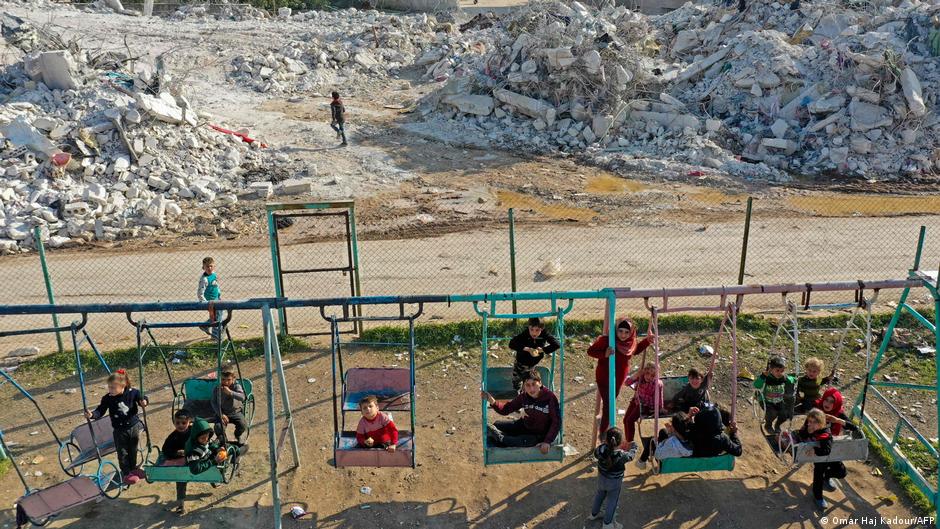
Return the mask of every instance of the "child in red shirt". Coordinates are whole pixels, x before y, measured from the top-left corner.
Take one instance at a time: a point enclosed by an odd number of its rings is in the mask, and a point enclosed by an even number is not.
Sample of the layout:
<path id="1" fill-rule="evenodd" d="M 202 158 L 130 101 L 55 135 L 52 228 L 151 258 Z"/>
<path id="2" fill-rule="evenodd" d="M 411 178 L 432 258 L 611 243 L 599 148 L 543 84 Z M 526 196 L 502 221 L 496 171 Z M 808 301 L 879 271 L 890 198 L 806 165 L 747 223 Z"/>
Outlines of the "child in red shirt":
<path id="1" fill-rule="evenodd" d="M 358 445 L 362 448 L 381 448 L 392 453 L 396 450 L 398 441 L 398 431 L 391 417 L 386 413 L 379 411 L 377 398 L 373 396 L 367 396 L 360 400 L 359 404 L 362 415 L 357 428 L 356 435 Z"/>
<path id="2" fill-rule="evenodd" d="M 624 446 L 627 449 L 634 440 L 636 424 L 642 416 L 653 414 L 657 399 L 659 410 L 663 411 L 663 383 L 656 375 L 656 365 L 649 361 L 635 376 L 629 377 L 625 380 L 625 385 L 630 386 L 636 384 L 636 392 L 627 409 L 624 419 L 624 429 L 625 433 Z M 645 452 L 637 462 L 637 467 L 645 468 L 649 453 Z"/>

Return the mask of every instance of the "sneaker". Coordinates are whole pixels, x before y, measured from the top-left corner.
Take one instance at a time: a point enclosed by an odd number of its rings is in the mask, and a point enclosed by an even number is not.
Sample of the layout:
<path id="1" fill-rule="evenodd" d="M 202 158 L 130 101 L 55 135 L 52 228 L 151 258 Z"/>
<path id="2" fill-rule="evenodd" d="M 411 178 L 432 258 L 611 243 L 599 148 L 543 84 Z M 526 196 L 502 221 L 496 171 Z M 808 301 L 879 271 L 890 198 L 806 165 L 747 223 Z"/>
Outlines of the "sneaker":
<path id="1" fill-rule="evenodd" d="M 645 470 L 647 466 L 647 461 L 641 460 L 643 459 L 639 459 L 636 461 L 636 465 L 640 470 Z"/>
<path id="2" fill-rule="evenodd" d="M 602 529 L 621 529 L 623 528 L 622 524 L 619 523 L 615 521 L 614 521 L 609 524 L 605 523 L 602 527 Z"/>
<path id="3" fill-rule="evenodd" d="M 494 426 L 489 424 L 487 427 L 487 433 L 489 438 L 497 443 L 501 444 L 504 438 L 503 433 Z"/>
<path id="4" fill-rule="evenodd" d="M 147 477 L 143 468 L 138 468 L 128 473 L 132 476 L 136 476 L 140 479 L 144 479 Z"/>
<path id="5" fill-rule="evenodd" d="M 815 504 L 818 509 L 823 510 L 827 509 L 829 506 L 825 499 L 824 498 L 820 498 L 820 499 L 815 500 Z"/>
<path id="6" fill-rule="evenodd" d="M 602 518 L 602 514 L 599 512 L 595 514 L 590 514 L 587 518 L 592 521 L 601 519 Z"/>
<path id="7" fill-rule="evenodd" d="M 341 146 L 348 146 L 348 143 L 345 141 L 344 140 L 341 144 Z"/>
<path id="8" fill-rule="evenodd" d="M 835 481 L 831 478 L 828 478 L 825 482 L 823 487 L 826 491 L 833 492 L 837 490 L 837 486 Z"/>
<path id="9" fill-rule="evenodd" d="M 128 486 L 136 484 L 140 481 L 140 477 L 137 477 L 139 476 L 132 474 L 128 474 L 130 475 L 125 476 L 123 480 L 123 484 Z"/>
<path id="10" fill-rule="evenodd" d="M 185 515 L 186 512 L 184 504 L 181 501 L 180 505 L 175 508 L 174 511 L 177 515 L 181 516 Z"/>

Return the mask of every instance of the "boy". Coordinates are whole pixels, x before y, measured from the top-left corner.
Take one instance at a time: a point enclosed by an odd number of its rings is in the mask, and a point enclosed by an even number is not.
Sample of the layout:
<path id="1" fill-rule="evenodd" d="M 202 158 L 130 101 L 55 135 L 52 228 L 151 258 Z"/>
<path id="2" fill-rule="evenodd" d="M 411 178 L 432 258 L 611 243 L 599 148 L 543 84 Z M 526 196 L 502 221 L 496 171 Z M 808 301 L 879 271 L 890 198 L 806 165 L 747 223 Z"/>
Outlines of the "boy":
<path id="1" fill-rule="evenodd" d="M 831 452 L 833 438 L 829 428 L 827 427 L 825 414 L 821 410 L 813 409 L 808 413 L 803 426 L 796 435 L 798 440 L 804 442 L 814 442 L 818 445 L 807 449 L 808 455 L 823 456 L 828 456 Z M 817 507 L 822 510 L 829 507 L 823 496 L 823 488 L 834 491 L 835 487 L 831 479 L 844 479 L 847 475 L 845 465 L 841 462 L 813 463 L 814 469 L 812 487 L 812 494 Z"/>
<path id="2" fill-rule="evenodd" d="M 560 345 L 556 339 L 544 329 L 544 325 L 538 317 L 528 319 L 527 329 L 510 340 L 508 347 L 516 353 L 512 375 L 512 383 L 514 390 L 518 392 L 522 384 L 524 374 L 536 366 L 544 356 L 550 354 L 559 349 Z"/>
<path id="3" fill-rule="evenodd" d="M 357 427 L 356 436 L 358 446 L 362 448 L 380 448 L 390 452 L 396 452 L 398 440 L 398 431 L 390 415 L 379 410 L 377 397 L 369 395 L 360 400 L 359 405 L 362 416 Z"/>
<path id="4" fill-rule="evenodd" d="M 229 424 L 234 424 L 235 428 L 234 434 L 235 438 L 234 443 L 241 446 L 243 442 L 241 437 L 247 428 L 247 423 L 243 414 L 243 403 L 246 397 L 241 385 L 236 383 L 236 374 L 230 370 L 224 370 L 217 390 L 213 394 L 211 400 L 212 409 L 220 419 L 221 423 L 216 425 L 217 433 L 220 438 L 224 439 L 225 427 Z"/>
<path id="5" fill-rule="evenodd" d="M 205 257 L 202 262 L 203 269 L 203 273 L 200 277 L 197 290 L 197 300 L 201 302 L 212 302 L 220 299 L 220 290 L 217 276 L 215 272 L 215 262 L 213 257 Z M 210 304 L 209 313 L 209 322 L 214 323 L 223 318 L 221 314 L 217 314 L 216 310 Z M 215 339 L 218 339 L 218 329 L 214 325 L 211 330 L 205 326 L 200 326 L 201 330 Z"/>
<path id="6" fill-rule="evenodd" d="M 331 114 L 331 126 L 337 134 L 337 139 L 342 139 L 341 146 L 348 146 L 344 130 L 345 116 L 345 108 L 341 100 L 338 92 L 334 91 L 332 93 L 332 100 L 330 104 Z"/>
<path id="7" fill-rule="evenodd" d="M 835 374 L 834 371 L 827 377 L 819 377 L 824 367 L 824 363 L 819 359 L 815 357 L 810 357 L 804 363 L 805 374 L 797 380 L 796 392 L 798 401 L 796 410 L 800 412 L 806 412 L 813 408 L 816 400 L 820 399 L 822 386 L 830 383 L 833 379 Z"/>
<path id="8" fill-rule="evenodd" d="M 711 373 L 704 375 L 696 368 L 689 368 L 688 375 L 688 382 L 675 396 L 672 403 L 674 410 L 688 413 L 692 407 L 700 408 L 709 402 L 708 388 L 710 383 Z"/>
<path id="9" fill-rule="evenodd" d="M 791 417 L 794 402 L 795 380 L 793 376 L 785 373 L 786 365 L 784 359 L 778 356 L 773 356 L 768 362 L 766 369 L 753 383 L 753 387 L 758 390 L 758 398 L 763 401 L 765 409 L 764 426 L 767 433 L 774 432 L 779 433 L 781 424 Z"/>
<path id="10" fill-rule="evenodd" d="M 728 434 L 724 433 L 721 414 L 716 406 L 707 404 L 692 415 L 689 437 L 692 445 L 693 457 L 713 457 L 727 453 L 735 457 L 740 457 L 743 452 L 742 445 L 737 435 L 737 427 L 735 422 L 731 422 L 728 429 Z"/>
<path id="11" fill-rule="evenodd" d="M 514 421 L 498 421 L 493 425 L 488 426 L 488 440 L 496 447 L 528 447 L 537 446 L 542 454 L 547 454 L 561 427 L 558 398 L 552 392 L 542 386 L 541 375 L 535 370 L 529 370 L 523 374 L 523 391 L 510 402 L 498 402 L 488 393 L 482 390 L 481 397 L 499 414 L 504 416 L 523 409 L 523 417 Z"/>
<path id="12" fill-rule="evenodd" d="M 186 443 L 185 456 L 187 465 L 193 474 L 200 474 L 215 466 L 223 464 L 228 455 L 218 443 L 210 443 L 212 435 L 212 428 L 207 421 L 198 418 L 192 426 L 189 438 Z"/>
<path id="13" fill-rule="evenodd" d="M 185 449 L 186 443 L 189 438 L 192 425 L 192 418 L 188 411 L 180 409 L 174 415 L 174 431 L 169 434 L 162 447 L 162 454 L 164 462 L 169 460 L 185 458 Z M 176 496 L 177 506 L 174 510 L 177 514 L 181 515 L 185 513 L 185 499 L 187 488 L 187 482 L 176 482 Z"/>

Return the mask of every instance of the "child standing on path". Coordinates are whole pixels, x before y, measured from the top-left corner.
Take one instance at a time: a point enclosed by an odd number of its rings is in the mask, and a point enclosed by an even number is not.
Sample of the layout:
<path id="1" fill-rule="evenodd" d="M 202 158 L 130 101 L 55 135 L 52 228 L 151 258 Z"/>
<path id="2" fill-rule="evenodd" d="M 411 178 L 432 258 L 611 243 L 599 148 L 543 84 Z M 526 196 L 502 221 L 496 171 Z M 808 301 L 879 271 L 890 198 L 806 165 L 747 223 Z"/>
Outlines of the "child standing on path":
<path id="1" fill-rule="evenodd" d="M 200 277 L 197 290 L 197 300 L 201 302 L 212 302 L 220 299 L 220 290 L 217 276 L 215 272 L 215 262 L 213 257 L 205 257 L 202 262 L 203 269 L 203 273 Z M 209 321 L 214 323 L 221 319 L 222 314 L 218 314 L 214 307 L 209 307 Z M 218 330 L 214 325 L 211 330 L 204 326 L 199 329 L 218 340 Z"/>
<path id="2" fill-rule="evenodd" d="M 604 443 L 597 447 L 594 452 L 598 467 L 598 474 L 597 489 L 589 519 L 594 520 L 601 518 L 601 508 L 606 498 L 606 506 L 603 518 L 604 524 L 602 529 L 622 529 L 622 525 L 614 521 L 616 511 L 622 486 L 626 464 L 635 457 L 635 449 L 625 451 L 619 448 L 623 440 L 623 433 L 617 428 L 609 428 L 604 435 Z"/>
<path id="3" fill-rule="evenodd" d="M 337 139 L 342 139 L 341 145 L 344 146 L 348 145 L 345 134 L 344 126 L 345 120 L 345 108 L 338 92 L 334 91 L 332 93 L 332 100 L 330 104 L 331 114 L 331 126 L 337 134 Z"/>
<path id="4" fill-rule="evenodd" d="M 524 374 L 535 367 L 545 356 L 551 354 L 560 348 L 558 340 L 544 329 L 544 325 L 538 317 L 529 318 L 527 328 L 509 341 L 509 348 L 515 352 L 515 358 L 512 375 L 512 384 L 516 393 L 521 389 Z"/>
<path id="5" fill-rule="evenodd" d="M 120 470 L 125 484 L 136 484 L 142 476 L 142 471 L 138 468 L 137 461 L 139 438 L 143 430 L 143 425 L 138 416 L 138 407 L 145 408 L 149 400 L 141 394 L 139 390 L 131 387 L 130 380 L 124 369 L 120 369 L 108 376 L 108 393 L 102 398 L 98 407 L 92 411 L 85 411 L 85 416 L 91 420 L 97 420 L 103 417 L 105 413 L 109 415 L 114 432 L 113 436 Z"/>

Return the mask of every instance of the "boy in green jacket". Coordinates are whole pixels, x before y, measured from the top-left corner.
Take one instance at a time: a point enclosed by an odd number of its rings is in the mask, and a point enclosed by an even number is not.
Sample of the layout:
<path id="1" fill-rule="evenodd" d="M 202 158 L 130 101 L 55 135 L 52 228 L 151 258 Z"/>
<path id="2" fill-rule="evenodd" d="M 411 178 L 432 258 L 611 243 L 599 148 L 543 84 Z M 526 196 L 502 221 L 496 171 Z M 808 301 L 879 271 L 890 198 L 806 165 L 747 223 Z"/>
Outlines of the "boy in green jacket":
<path id="1" fill-rule="evenodd" d="M 766 432 L 779 432 L 781 424 L 791 417 L 793 409 L 795 394 L 795 378 L 785 373 L 786 365 L 783 357 L 775 356 L 768 361 L 767 367 L 763 373 L 757 377 L 753 384 L 754 388 L 758 391 L 758 398 L 763 402 L 765 410 L 764 425 Z"/>

